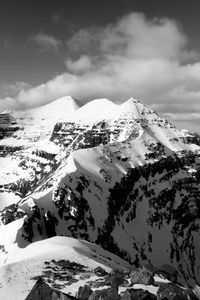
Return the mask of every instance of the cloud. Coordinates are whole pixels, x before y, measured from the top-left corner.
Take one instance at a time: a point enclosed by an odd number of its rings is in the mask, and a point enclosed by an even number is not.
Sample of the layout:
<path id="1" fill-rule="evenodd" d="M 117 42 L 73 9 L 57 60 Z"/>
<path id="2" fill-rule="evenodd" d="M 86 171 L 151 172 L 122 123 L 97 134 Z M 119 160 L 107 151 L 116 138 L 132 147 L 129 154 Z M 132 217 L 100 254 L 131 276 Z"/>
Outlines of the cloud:
<path id="1" fill-rule="evenodd" d="M 16 99 L 11 97 L 6 97 L 4 98 L 0 98 L 0 113 L 5 112 L 3 111 L 11 110 L 11 111 L 16 109 L 20 109 L 21 107 L 18 103 Z"/>
<path id="2" fill-rule="evenodd" d="M 102 97 L 106 97 L 116 102 L 121 102 L 132 96 L 157 109 L 160 113 L 167 114 L 172 118 L 176 118 L 182 120 L 182 114 L 185 113 L 186 120 L 191 120 L 200 113 L 199 101 L 200 97 L 200 64 L 197 53 L 189 48 L 188 39 L 179 23 L 166 18 L 156 19 L 147 19 L 144 14 L 138 13 L 132 13 L 117 20 L 117 22 L 110 24 L 105 27 L 93 27 L 82 29 L 75 33 L 67 43 L 66 72 L 41 85 L 25 90 L 21 90 L 16 99 L 17 103 L 23 107 L 32 107 L 46 103 L 64 95 L 71 95 L 77 98 L 85 100 Z M 54 40 L 42 38 L 37 40 L 48 40 L 47 45 L 54 45 Z"/>
<path id="3" fill-rule="evenodd" d="M 36 35 L 31 37 L 30 39 L 39 45 L 41 53 L 42 52 L 53 51 L 55 53 L 57 53 L 61 45 L 61 41 L 60 41 L 52 36 L 46 34 L 40 33 Z"/>
<path id="4" fill-rule="evenodd" d="M 0 88 L 0 92 L 3 97 L 16 97 L 19 93 L 20 91 L 24 90 L 24 91 L 29 89 L 31 88 L 30 84 L 24 82 L 20 82 L 18 81 L 13 84 L 3 84 Z"/>
<path id="5" fill-rule="evenodd" d="M 79 57 L 81 52 L 82 55 L 99 56 L 101 53 L 101 34 L 103 29 L 98 27 L 93 27 L 86 29 L 82 29 L 75 33 L 67 42 L 67 48 L 70 53 L 71 56 Z"/>
<path id="6" fill-rule="evenodd" d="M 67 69 L 71 72 L 76 73 L 85 73 L 89 71 L 92 67 L 92 63 L 90 58 L 88 56 L 84 55 L 82 55 L 78 60 L 74 61 L 73 61 L 70 59 L 69 58 L 66 62 Z"/>

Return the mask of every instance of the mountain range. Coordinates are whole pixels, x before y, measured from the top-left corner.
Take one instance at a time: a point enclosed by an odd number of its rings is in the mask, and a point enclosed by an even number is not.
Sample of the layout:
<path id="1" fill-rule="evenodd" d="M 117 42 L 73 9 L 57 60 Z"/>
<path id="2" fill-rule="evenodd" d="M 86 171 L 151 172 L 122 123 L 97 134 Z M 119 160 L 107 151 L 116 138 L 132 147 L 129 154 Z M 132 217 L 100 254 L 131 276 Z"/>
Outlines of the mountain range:
<path id="1" fill-rule="evenodd" d="M 120 267 L 141 266 L 149 265 L 158 270 L 165 263 L 178 271 L 178 282 L 184 286 L 194 287 L 200 283 L 200 137 L 185 130 L 179 130 L 165 119 L 133 97 L 121 104 L 116 104 L 106 99 L 97 99 L 83 105 L 77 100 L 70 97 L 64 97 L 44 106 L 24 111 L 6 111 L 0 114 L 0 161 L 1 171 L 0 194 L 0 269 L 5 278 L 10 278 L 10 284 L 4 280 L 3 287 L 20 286 L 15 284 L 16 268 L 23 268 L 20 261 L 27 260 L 28 250 L 35 245 L 48 245 L 45 253 L 32 250 L 31 260 L 50 255 L 53 247 L 52 238 L 66 237 L 66 241 L 62 240 L 64 250 L 68 243 L 79 249 L 78 253 L 88 253 L 82 245 L 96 245 L 104 254 L 108 251 L 121 260 Z"/>

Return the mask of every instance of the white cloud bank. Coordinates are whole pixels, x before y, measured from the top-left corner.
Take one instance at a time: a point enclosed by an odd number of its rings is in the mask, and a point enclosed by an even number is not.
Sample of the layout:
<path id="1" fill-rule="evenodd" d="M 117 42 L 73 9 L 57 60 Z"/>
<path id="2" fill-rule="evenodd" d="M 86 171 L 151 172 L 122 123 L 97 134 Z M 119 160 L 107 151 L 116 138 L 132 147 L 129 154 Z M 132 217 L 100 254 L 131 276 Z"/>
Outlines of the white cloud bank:
<path id="1" fill-rule="evenodd" d="M 139 99 L 145 103 L 152 106 L 160 112 L 182 119 L 184 113 L 184 120 L 199 118 L 200 108 L 200 62 L 197 61 L 195 53 L 188 50 L 188 41 L 179 24 L 172 20 L 166 19 L 158 19 L 148 20 L 142 13 L 132 13 L 123 17 L 113 24 L 108 25 L 104 28 L 94 28 L 82 29 L 73 36 L 67 43 L 68 53 L 73 54 L 67 58 L 65 62 L 67 69 L 65 73 L 60 75 L 45 83 L 27 90 L 22 89 L 19 93 L 16 99 L 2 99 L 0 103 L 2 107 L 10 106 L 18 107 L 32 107 L 47 103 L 55 99 L 64 95 L 70 95 L 83 100 L 101 97 L 106 97 L 117 102 L 121 102 L 132 96 Z"/>

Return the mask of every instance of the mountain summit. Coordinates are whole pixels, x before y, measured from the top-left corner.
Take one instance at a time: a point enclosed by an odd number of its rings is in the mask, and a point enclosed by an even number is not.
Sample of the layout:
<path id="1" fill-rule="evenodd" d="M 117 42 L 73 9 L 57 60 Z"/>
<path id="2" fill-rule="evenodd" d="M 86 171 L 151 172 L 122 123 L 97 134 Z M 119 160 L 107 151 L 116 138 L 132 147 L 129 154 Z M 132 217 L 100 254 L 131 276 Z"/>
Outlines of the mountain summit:
<path id="1" fill-rule="evenodd" d="M 2 263 L 12 261 L 14 256 L 23 248 L 34 242 L 61 235 L 89 241 L 95 243 L 135 265 L 152 264 L 156 269 L 165 263 L 177 269 L 179 282 L 192 286 L 200 283 L 200 241 L 200 149 L 198 137 L 186 131 L 180 131 L 152 110 L 133 98 L 119 105 L 105 99 L 97 99 L 79 107 L 74 99 L 65 97 L 42 107 L 22 112 L 0 114 L 0 152 L 1 174 L 0 197 L 1 222 L 0 231 L 0 259 Z"/>

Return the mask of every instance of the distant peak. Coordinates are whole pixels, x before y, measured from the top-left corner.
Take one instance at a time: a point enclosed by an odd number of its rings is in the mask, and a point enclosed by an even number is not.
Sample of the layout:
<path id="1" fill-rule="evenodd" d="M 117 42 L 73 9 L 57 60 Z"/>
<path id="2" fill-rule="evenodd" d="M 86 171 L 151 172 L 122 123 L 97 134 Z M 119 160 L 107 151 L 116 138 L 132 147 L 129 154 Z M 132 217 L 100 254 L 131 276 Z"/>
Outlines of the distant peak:
<path id="1" fill-rule="evenodd" d="M 99 99 L 95 99 L 87 103 L 91 103 L 96 104 L 98 103 L 101 104 L 114 103 L 112 101 L 106 98 L 97 98 Z"/>
<path id="2" fill-rule="evenodd" d="M 79 100 L 74 97 L 67 95 L 69 96 L 64 96 L 60 98 L 59 98 L 56 100 L 55 101 L 59 100 L 62 101 L 68 101 L 77 102 L 81 101 Z"/>
<path id="3" fill-rule="evenodd" d="M 75 106 L 75 107 L 79 107 L 79 103 L 78 105 L 79 100 L 76 99 L 71 96 L 65 96 L 60 98 L 59 98 L 45 105 L 47 105 L 53 103 L 60 103 L 67 102 Z"/>
<path id="4" fill-rule="evenodd" d="M 129 98 L 126 102 L 130 102 L 131 104 L 131 102 L 136 103 L 141 103 L 141 102 L 133 97 Z"/>

